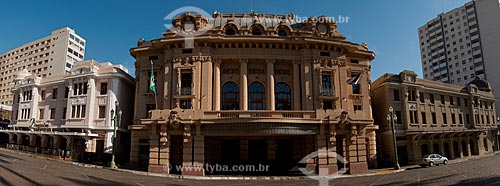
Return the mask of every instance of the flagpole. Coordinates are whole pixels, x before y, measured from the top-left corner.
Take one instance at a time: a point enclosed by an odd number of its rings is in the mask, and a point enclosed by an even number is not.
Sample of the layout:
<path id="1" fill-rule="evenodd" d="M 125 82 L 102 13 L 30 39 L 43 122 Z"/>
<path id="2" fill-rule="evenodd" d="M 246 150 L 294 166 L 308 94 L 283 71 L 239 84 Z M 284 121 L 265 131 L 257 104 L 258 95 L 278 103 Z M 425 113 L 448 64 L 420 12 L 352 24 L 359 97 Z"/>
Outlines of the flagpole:
<path id="1" fill-rule="evenodd" d="M 154 93 L 155 101 L 155 110 L 158 110 L 157 94 L 156 86 L 156 82 L 154 83 L 155 89 Z M 153 68 L 154 70 L 153 66 L 153 62 L 154 61 L 150 60 L 151 64 L 151 71 L 153 74 Z"/>

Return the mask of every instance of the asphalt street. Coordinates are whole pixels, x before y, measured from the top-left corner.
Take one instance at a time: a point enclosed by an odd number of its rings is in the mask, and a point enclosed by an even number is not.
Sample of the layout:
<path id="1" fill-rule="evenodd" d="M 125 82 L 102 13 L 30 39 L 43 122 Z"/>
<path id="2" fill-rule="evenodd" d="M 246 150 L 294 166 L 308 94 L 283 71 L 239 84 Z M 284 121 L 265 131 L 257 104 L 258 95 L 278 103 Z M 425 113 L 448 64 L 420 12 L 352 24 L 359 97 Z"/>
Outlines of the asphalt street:
<path id="1" fill-rule="evenodd" d="M 64 162 L 36 157 L 0 149 L 0 185 L 24 186 L 33 185 L 110 185 L 115 186 L 120 185 L 153 186 L 157 185 L 166 186 L 209 185 L 226 186 L 232 185 L 247 186 L 273 186 L 284 185 L 288 186 L 319 185 L 318 180 L 306 179 L 278 180 L 203 180 L 183 179 L 149 176 L 106 169 L 83 167 Z M 351 185 L 355 186 L 396 185 L 400 186 L 421 185 L 454 185 L 489 186 L 500 185 L 500 155 L 496 155 L 478 159 L 427 168 L 419 168 L 415 167 L 409 168 L 405 171 L 391 174 L 331 179 L 328 185 Z"/>

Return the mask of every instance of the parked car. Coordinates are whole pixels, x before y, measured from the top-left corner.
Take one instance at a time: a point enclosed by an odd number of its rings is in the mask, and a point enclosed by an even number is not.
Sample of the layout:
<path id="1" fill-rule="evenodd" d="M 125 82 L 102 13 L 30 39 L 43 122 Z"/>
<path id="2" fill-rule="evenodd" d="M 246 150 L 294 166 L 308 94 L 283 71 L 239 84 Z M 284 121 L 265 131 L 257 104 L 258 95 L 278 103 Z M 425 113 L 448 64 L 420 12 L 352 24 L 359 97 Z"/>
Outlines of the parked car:
<path id="1" fill-rule="evenodd" d="M 444 165 L 448 164 L 448 158 L 445 157 L 438 154 L 428 154 L 430 155 L 425 155 L 420 162 L 420 166 L 424 167 L 428 166 L 431 167 L 435 165 L 437 165 L 444 164 Z"/>

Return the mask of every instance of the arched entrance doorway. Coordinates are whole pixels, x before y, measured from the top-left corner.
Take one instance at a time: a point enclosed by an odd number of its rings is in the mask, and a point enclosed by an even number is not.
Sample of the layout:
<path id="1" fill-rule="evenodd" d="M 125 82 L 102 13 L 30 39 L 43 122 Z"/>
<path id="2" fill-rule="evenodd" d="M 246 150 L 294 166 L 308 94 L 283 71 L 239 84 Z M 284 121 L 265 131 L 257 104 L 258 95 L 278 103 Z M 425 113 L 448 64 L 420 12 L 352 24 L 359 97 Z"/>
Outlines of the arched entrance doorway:
<path id="1" fill-rule="evenodd" d="M 429 154 L 428 149 L 428 145 L 427 144 L 423 144 L 422 146 L 421 144 L 421 155 L 422 157 L 428 154 Z"/>
<path id="2" fill-rule="evenodd" d="M 459 158 L 460 157 L 460 153 L 458 144 L 455 140 L 453 143 L 454 156 L 456 156 L 453 158 Z"/>
<path id="3" fill-rule="evenodd" d="M 67 139 L 63 137 L 61 137 L 59 141 L 59 147 L 60 153 L 59 151 L 59 156 L 62 156 L 64 160 L 66 158 L 67 150 Z"/>
<path id="4" fill-rule="evenodd" d="M 24 146 L 30 146 L 30 136 L 26 135 L 23 135 L 22 138 L 21 144 Z"/>
<path id="5" fill-rule="evenodd" d="M 6 147 L 6 146 L 9 142 L 9 135 L 6 133 L 0 133 L 0 147 Z"/>
<path id="6" fill-rule="evenodd" d="M 448 158 L 450 158 L 450 150 L 449 143 L 448 142 L 444 142 L 443 147 L 444 145 L 444 156 Z"/>
<path id="7" fill-rule="evenodd" d="M 439 154 L 440 153 L 440 149 L 438 144 L 436 143 L 434 143 L 433 146 L 433 153 Z"/>

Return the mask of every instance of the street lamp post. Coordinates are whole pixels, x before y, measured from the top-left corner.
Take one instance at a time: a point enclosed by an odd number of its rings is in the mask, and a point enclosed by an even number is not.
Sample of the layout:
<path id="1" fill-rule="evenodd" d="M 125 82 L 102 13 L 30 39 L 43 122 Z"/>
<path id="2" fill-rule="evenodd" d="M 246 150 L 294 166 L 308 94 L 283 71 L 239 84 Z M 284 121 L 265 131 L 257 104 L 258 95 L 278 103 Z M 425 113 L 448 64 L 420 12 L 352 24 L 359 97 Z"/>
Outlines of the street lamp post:
<path id="1" fill-rule="evenodd" d="M 394 152 L 395 161 L 395 165 L 394 169 L 399 171 L 400 167 L 398 159 L 397 145 L 396 140 L 395 129 L 396 131 L 394 123 L 397 121 L 397 117 L 394 113 L 392 106 L 390 106 L 389 111 L 389 115 L 387 115 L 387 119 L 389 124 L 391 125 L 392 129 L 393 144 Z"/>
<path id="2" fill-rule="evenodd" d="M 115 116 L 115 110 L 112 109 L 111 112 L 111 120 L 113 124 L 113 129 L 112 154 L 110 165 L 110 168 L 114 168 L 113 169 L 117 168 L 115 161 L 116 143 L 117 128 L 119 127 L 122 114 L 122 112 L 120 109 L 118 112 L 118 101 L 115 101 L 115 107 L 118 113 Z"/>
<path id="3" fill-rule="evenodd" d="M 498 127 L 496 135 L 496 149 L 497 151 L 500 150 L 500 136 L 499 138 L 500 134 L 500 117 L 497 117 L 497 123 Z"/>

